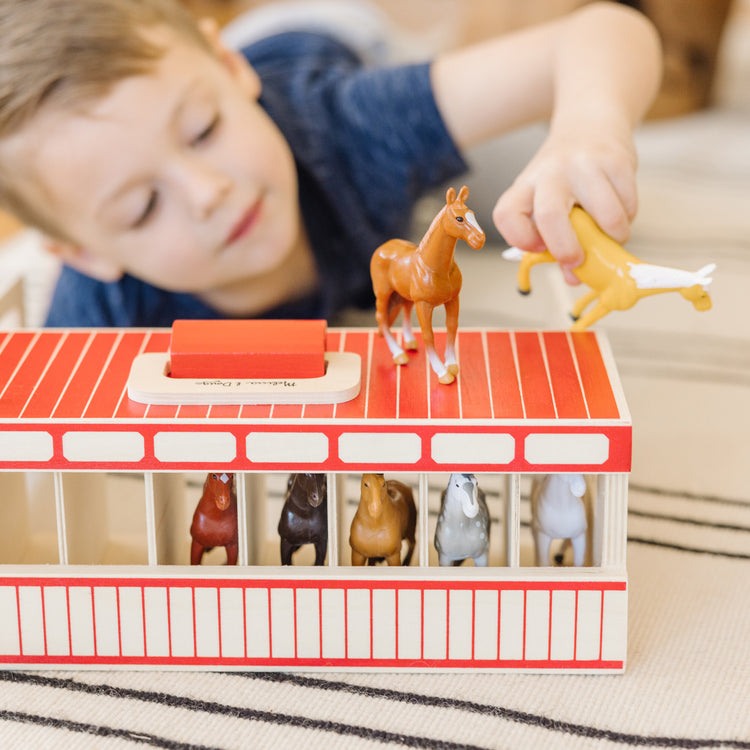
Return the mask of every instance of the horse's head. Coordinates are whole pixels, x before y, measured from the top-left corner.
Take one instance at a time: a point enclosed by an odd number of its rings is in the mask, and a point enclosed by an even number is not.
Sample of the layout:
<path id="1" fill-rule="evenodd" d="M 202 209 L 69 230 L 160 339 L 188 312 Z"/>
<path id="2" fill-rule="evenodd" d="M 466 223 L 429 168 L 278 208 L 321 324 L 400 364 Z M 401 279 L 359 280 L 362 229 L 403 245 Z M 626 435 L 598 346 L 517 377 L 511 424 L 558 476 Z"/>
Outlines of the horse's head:
<path id="1" fill-rule="evenodd" d="M 455 501 L 460 502 L 462 512 L 468 518 L 473 518 L 479 513 L 478 490 L 478 482 L 473 474 L 455 473 L 451 474 L 445 496 L 446 502 Z"/>
<path id="2" fill-rule="evenodd" d="M 211 499 L 219 510 L 224 511 L 229 507 L 231 500 L 233 485 L 233 474 L 223 473 L 209 473 L 204 486 L 203 497 Z"/>
<path id="3" fill-rule="evenodd" d="M 294 480 L 305 495 L 308 504 L 315 508 L 319 507 L 326 497 L 327 487 L 326 478 L 325 474 L 309 473 L 301 473 L 294 475 Z"/>
<path id="4" fill-rule="evenodd" d="M 477 250 L 483 247 L 485 240 L 485 234 L 478 223 L 474 214 L 467 206 L 465 201 L 469 193 L 468 187 L 463 185 L 457 197 L 454 188 L 449 188 L 446 194 L 446 207 L 443 213 L 442 220 L 443 228 L 448 235 L 464 240 L 472 248 Z"/>
<path id="5" fill-rule="evenodd" d="M 368 514 L 372 517 L 378 517 L 382 511 L 384 497 L 386 490 L 385 480 L 383 474 L 369 473 L 362 474 L 360 504 L 364 504 Z"/>
<path id="6" fill-rule="evenodd" d="M 582 498 L 586 492 L 587 486 L 585 478 L 582 474 L 564 474 L 566 475 L 561 475 L 564 479 L 568 486 L 572 495 L 578 498 Z"/>
<path id="7" fill-rule="evenodd" d="M 716 269 L 716 264 L 709 264 L 695 273 L 696 281 L 694 285 L 680 289 L 680 294 L 692 303 L 697 311 L 706 311 L 712 308 L 712 302 L 708 290 L 713 278 L 709 276 Z"/>

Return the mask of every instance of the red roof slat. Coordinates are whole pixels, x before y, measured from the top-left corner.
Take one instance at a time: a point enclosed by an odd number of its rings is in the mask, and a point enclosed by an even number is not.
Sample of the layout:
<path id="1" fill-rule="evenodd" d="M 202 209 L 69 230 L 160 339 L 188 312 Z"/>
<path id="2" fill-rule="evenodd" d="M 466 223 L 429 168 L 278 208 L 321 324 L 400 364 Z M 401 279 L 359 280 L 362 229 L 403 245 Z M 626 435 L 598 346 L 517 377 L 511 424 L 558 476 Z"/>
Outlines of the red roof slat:
<path id="1" fill-rule="evenodd" d="M 40 379 L 63 335 L 59 330 L 54 332 L 42 332 L 31 347 L 26 347 L 23 355 L 18 361 L 18 366 L 4 391 L 0 400 L 0 418 L 18 418 L 38 384 Z"/>
<path id="2" fill-rule="evenodd" d="M 39 418 L 44 419 L 48 418 L 71 376 L 76 364 L 92 335 L 90 332 L 73 331 L 67 334 L 60 348 L 55 355 L 21 416 L 28 419 Z"/>
<path id="3" fill-rule="evenodd" d="M 80 418 L 99 379 L 105 363 L 119 334 L 115 331 L 97 331 L 88 348 L 85 352 L 57 405 L 51 417 L 55 418 L 76 419 Z"/>
<path id="4" fill-rule="evenodd" d="M 343 419 L 360 419 L 364 418 L 367 400 L 367 373 L 368 351 L 370 343 L 370 332 L 366 330 L 349 330 L 344 333 L 344 351 L 359 353 L 361 360 L 361 387 L 358 396 L 351 400 L 335 405 L 335 417 Z M 372 346 L 384 343 L 376 336 Z"/>
<path id="5" fill-rule="evenodd" d="M 132 361 L 141 349 L 145 338 L 148 334 L 142 331 L 125 331 L 112 352 L 111 358 L 102 371 L 100 379 L 83 416 L 87 418 L 111 419 L 114 415 L 125 391 Z"/>
<path id="6" fill-rule="evenodd" d="M 558 418 L 586 419 L 587 415 L 587 409 L 581 389 L 581 385 L 571 350 L 569 340 L 565 332 L 544 332 L 542 335 L 546 352 L 550 376 Z"/>
<path id="7" fill-rule="evenodd" d="M 555 407 L 540 342 L 539 333 L 521 331 L 514 334 L 518 359 L 522 394 L 525 410 L 525 417 L 531 419 L 555 419 Z"/>
<path id="8" fill-rule="evenodd" d="M 617 405 L 595 333 L 591 331 L 570 333 L 576 356 L 590 416 L 592 419 L 613 418 L 620 417 Z"/>
<path id="9" fill-rule="evenodd" d="M 486 335 L 487 343 L 490 384 L 494 412 L 493 417 L 501 419 L 522 419 L 524 412 L 510 332 L 487 331 Z"/>
<path id="10" fill-rule="evenodd" d="M 461 396 L 461 416 L 465 419 L 473 419 L 486 418 L 492 413 L 485 350 L 482 332 L 460 332 L 458 339 L 458 356 L 460 368 L 458 378 L 458 385 Z"/>

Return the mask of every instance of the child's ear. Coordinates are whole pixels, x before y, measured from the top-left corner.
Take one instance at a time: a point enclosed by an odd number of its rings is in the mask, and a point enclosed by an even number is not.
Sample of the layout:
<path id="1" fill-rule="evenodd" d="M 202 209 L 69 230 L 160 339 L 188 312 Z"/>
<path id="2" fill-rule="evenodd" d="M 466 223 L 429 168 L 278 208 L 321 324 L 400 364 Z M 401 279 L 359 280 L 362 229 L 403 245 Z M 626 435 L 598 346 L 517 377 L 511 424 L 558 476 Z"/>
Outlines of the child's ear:
<path id="1" fill-rule="evenodd" d="M 261 95 L 261 82 L 260 78 L 254 69 L 241 54 L 226 47 L 220 37 L 218 24 L 211 18 L 203 18 L 198 23 L 199 27 L 220 62 L 226 67 L 230 74 L 249 98 L 256 99 Z"/>
<path id="2" fill-rule="evenodd" d="M 42 242 L 44 249 L 59 258 L 63 263 L 88 276 L 104 282 L 111 282 L 119 280 L 125 271 L 111 260 L 92 254 L 83 248 L 72 243 L 45 236 Z"/>

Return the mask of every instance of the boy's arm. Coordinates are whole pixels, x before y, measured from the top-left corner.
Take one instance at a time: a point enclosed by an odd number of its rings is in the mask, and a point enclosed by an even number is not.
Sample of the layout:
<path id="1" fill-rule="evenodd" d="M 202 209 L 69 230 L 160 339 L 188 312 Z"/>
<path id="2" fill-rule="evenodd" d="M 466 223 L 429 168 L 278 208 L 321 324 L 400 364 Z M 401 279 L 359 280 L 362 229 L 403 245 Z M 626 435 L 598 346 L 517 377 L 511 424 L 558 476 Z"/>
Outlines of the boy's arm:
<path id="1" fill-rule="evenodd" d="M 448 128 L 459 146 L 467 146 L 533 121 L 550 119 L 550 131 L 542 147 L 498 202 L 492 218 L 507 241 L 529 251 L 548 248 L 562 264 L 567 280 L 576 282 L 569 269 L 581 263 L 584 254 L 567 217 L 574 203 L 582 205 L 608 234 L 625 242 L 637 203 L 635 178 L 636 156 L 631 133 L 657 92 L 661 70 L 661 53 L 655 30 L 642 14 L 612 3 L 597 3 L 585 7 L 562 19 L 438 57 L 433 66 L 432 77 L 437 103 Z"/>

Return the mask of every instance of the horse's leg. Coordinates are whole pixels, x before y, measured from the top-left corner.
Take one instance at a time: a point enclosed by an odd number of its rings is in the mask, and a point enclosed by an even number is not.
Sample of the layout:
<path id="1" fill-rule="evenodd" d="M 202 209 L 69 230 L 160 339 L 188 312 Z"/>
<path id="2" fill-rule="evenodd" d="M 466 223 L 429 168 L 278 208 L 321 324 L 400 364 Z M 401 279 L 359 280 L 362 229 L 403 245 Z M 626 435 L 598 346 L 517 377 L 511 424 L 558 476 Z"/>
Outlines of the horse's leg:
<path id="1" fill-rule="evenodd" d="M 402 566 L 401 557 L 401 553 L 400 548 L 391 554 L 386 556 L 386 561 L 389 566 Z M 403 564 L 408 565 L 406 558 Z M 407 558 L 411 556 L 408 553 Z"/>
<path id="2" fill-rule="evenodd" d="M 517 277 L 518 289 L 520 293 L 525 295 L 530 293 L 531 289 L 530 280 L 530 269 L 537 264 L 542 263 L 554 262 L 555 258 L 547 251 L 540 253 L 525 252 L 519 264 Z"/>
<path id="3" fill-rule="evenodd" d="M 574 552 L 574 566 L 578 567 L 583 566 L 586 549 L 586 533 L 585 531 L 580 534 L 571 540 Z"/>
<path id="4" fill-rule="evenodd" d="M 280 553 L 282 565 L 292 565 L 292 554 L 299 548 L 292 545 L 286 538 L 282 537 L 280 539 Z"/>
<path id="5" fill-rule="evenodd" d="M 575 301 L 570 312 L 570 316 L 574 321 L 579 319 L 585 308 L 587 307 L 598 297 L 599 293 L 597 290 L 593 289 L 584 294 Z"/>
<path id="6" fill-rule="evenodd" d="M 599 300 L 594 307 L 580 318 L 571 326 L 571 330 L 578 331 L 583 330 L 608 314 L 611 310 L 611 308 L 600 300 Z"/>
<path id="7" fill-rule="evenodd" d="M 412 330 L 411 323 L 411 313 L 413 306 L 413 302 L 410 300 L 405 300 L 402 306 L 403 316 L 402 324 L 403 344 L 405 349 L 413 351 L 417 350 L 417 343 Z"/>
<path id="8" fill-rule="evenodd" d="M 191 546 L 191 551 L 190 555 L 191 565 L 200 565 L 204 549 L 203 545 L 199 542 L 193 539 Z"/>
<path id="9" fill-rule="evenodd" d="M 395 364 L 402 365 L 408 363 L 408 356 L 396 341 L 390 329 L 390 316 L 392 312 L 390 305 L 391 296 L 395 293 L 391 291 L 385 294 L 378 294 L 376 297 L 376 320 L 378 324 L 380 333 L 384 337 L 393 358 Z"/>
<path id="10" fill-rule="evenodd" d="M 449 566 L 452 562 L 452 558 L 444 553 L 440 552 L 438 555 L 439 566 Z"/>
<path id="11" fill-rule="evenodd" d="M 457 295 L 453 300 L 449 300 L 445 305 L 447 335 L 445 353 L 445 362 L 448 372 L 454 376 L 458 374 L 459 369 L 455 349 L 455 343 L 458 325 L 459 307 L 459 299 Z"/>
<path id="12" fill-rule="evenodd" d="M 234 543 L 227 544 L 225 547 L 227 555 L 227 565 L 236 565 L 238 557 L 238 544 L 233 542 Z"/>
<path id="13" fill-rule="evenodd" d="M 416 303 L 416 310 L 423 336 L 426 352 L 433 370 L 438 377 L 438 381 L 442 384 L 449 384 L 455 379 L 453 375 L 449 373 L 436 351 L 434 344 L 434 335 L 432 327 L 432 318 L 433 306 L 427 302 L 421 301 Z"/>
<path id="14" fill-rule="evenodd" d="M 534 530 L 534 537 L 536 553 L 536 566 L 549 566 L 549 554 L 552 538 L 540 530 Z"/>
<path id="15" fill-rule="evenodd" d="M 473 558 L 476 566 L 484 567 L 488 566 L 488 550 L 485 550 L 483 553 Z"/>
<path id="16" fill-rule="evenodd" d="M 315 566 L 320 566 L 324 565 L 326 553 L 327 543 L 327 539 L 319 539 L 314 543 L 315 551 Z"/>
<path id="17" fill-rule="evenodd" d="M 364 566 L 366 558 L 363 554 L 353 548 L 352 549 L 351 558 L 351 562 L 352 566 Z"/>

